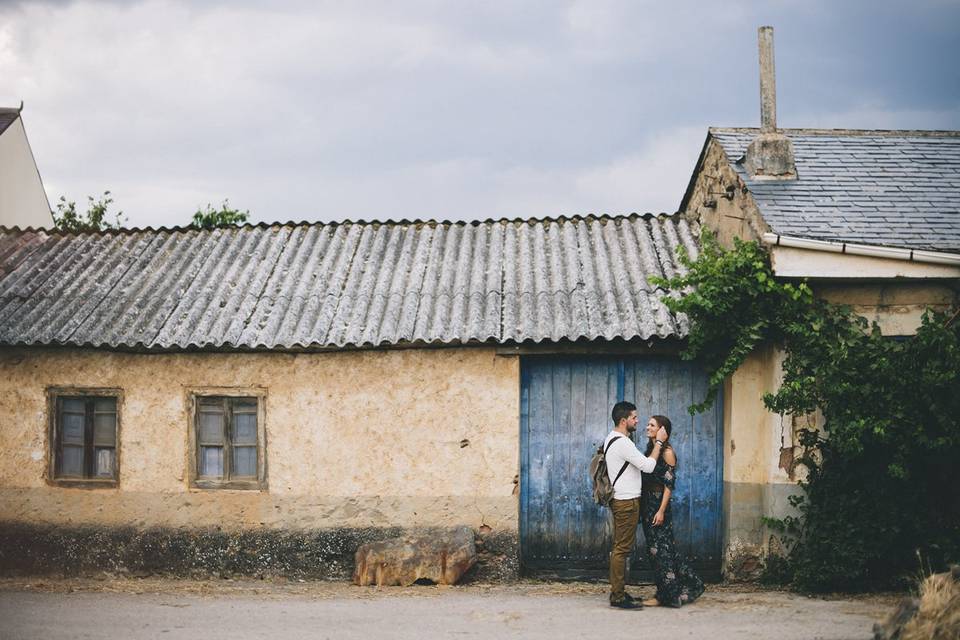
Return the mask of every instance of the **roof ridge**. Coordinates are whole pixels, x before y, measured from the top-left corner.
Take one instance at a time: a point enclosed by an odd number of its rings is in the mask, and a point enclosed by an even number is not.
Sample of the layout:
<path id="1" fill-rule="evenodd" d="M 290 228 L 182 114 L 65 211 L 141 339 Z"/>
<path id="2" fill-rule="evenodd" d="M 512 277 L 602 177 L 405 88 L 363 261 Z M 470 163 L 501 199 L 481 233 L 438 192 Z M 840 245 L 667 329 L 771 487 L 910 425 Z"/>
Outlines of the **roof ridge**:
<path id="1" fill-rule="evenodd" d="M 587 220 L 617 220 L 641 218 L 647 220 L 652 219 L 682 217 L 680 212 L 640 213 L 632 212 L 621 214 L 583 214 L 552 216 L 539 216 L 527 218 L 510 217 L 466 220 L 403 218 L 397 220 L 389 218 L 382 220 L 349 219 L 329 221 L 296 220 L 249 223 L 207 229 L 190 226 L 126 227 L 93 231 L 74 231 L 36 227 L 0 226 L 0 233 L 24 233 L 29 232 L 63 236 L 96 235 L 115 235 L 144 232 L 211 232 L 225 228 L 251 229 L 258 228 L 328 226 L 332 227 L 352 225 L 373 226 L 404 226 L 408 225 L 431 226 L 478 226 L 492 224 L 537 224 L 547 222 L 559 222 Z"/>
<path id="2" fill-rule="evenodd" d="M 841 128 L 778 128 L 777 131 L 786 134 L 803 135 L 866 136 L 870 135 L 875 136 L 896 137 L 900 136 L 913 137 L 960 137 L 960 130 L 914 129 L 863 129 Z M 759 127 L 712 127 L 708 128 L 709 133 L 749 133 L 753 134 L 761 132 Z"/>

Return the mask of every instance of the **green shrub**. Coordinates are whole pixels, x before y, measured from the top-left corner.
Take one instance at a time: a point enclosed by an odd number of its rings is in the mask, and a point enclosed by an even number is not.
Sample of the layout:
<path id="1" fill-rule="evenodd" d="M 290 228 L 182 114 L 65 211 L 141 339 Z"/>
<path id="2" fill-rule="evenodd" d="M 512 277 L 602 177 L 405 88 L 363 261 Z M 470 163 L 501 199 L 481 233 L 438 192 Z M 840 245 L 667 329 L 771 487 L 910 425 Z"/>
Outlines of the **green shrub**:
<path id="1" fill-rule="evenodd" d="M 788 540 L 787 568 L 771 568 L 778 575 L 791 575 L 793 586 L 809 591 L 860 590 L 896 586 L 915 567 L 918 552 L 937 567 L 960 558 L 960 480 L 955 465 L 960 456 L 960 325 L 952 315 L 927 311 L 915 336 L 899 340 L 888 338 L 847 307 L 817 299 L 807 283 L 781 282 L 774 277 L 766 252 L 756 243 L 737 242 L 726 252 L 706 233 L 698 260 L 683 259 L 688 272 L 672 279 L 655 279 L 656 284 L 685 295 L 666 299 L 671 310 L 688 314 L 692 329 L 683 357 L 702 361 L 710 375 L 710 387 L 705 401 L 690 408 L 693 413 L 710 407 L 723 380 L 737 369 L 751 351 L 762 344 L 775 344 L 785 352 L 782 385 L 763 399 L 768 409 L 779 414 L 805 415 L 819 408 L 827 434 L 807 429 L 800 434 L 801 455 L 798 461 L 809 471 L 794 502 L 801 515 L 776 522 Z"/>

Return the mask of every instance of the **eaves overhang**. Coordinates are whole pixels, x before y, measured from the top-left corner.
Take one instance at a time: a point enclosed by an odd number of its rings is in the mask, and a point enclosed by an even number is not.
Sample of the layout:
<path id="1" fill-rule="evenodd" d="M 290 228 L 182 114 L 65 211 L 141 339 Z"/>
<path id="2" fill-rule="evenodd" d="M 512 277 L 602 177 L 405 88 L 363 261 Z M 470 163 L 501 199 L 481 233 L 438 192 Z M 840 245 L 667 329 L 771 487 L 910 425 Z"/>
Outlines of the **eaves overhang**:
<path id="1" fill-rule="evenodd" d="M 960 278 L 960 254 L 822 240 L 767 232 L 762 237 L 762 242 L 770 248 L 774 273 L 784 277 L 882 279 L 894 277 L 907 278 Z"/>

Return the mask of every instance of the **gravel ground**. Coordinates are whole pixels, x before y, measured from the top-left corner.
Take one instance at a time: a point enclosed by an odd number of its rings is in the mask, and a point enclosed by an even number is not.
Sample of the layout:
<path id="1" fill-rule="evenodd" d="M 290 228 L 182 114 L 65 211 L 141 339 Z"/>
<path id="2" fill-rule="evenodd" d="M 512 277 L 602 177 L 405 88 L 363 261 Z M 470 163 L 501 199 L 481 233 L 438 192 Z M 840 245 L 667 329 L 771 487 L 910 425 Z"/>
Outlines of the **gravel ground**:
<path id="1" fill-rule="evenodd" d="M 98 579 L 0 579 L 0 636 L 3 640 L 79 638 L 260 638 L 268 635 L 284 638 L 396 638 L 469 637 L 576 638 L 607 634 L 667 634 L 673 638 L 720 638 L 836 639 L 871 638 L 872 625 L 889 614 L 902 594 L 810 597 L 748 585 L 708 585 L 708 592 L 694 604 L 679 610 L 650 608 L 640 611 L 613 610 L 607 606 L 605 584 L 524 582 L 512 584 L 475 584 L 467 586 L 357 587 L 343 583 L 272 580 L 170 580 L 159 578 L 121 578 L 105 575 Z M 636 595 L 652 596 L 652 586 L 631 588 Z"/>

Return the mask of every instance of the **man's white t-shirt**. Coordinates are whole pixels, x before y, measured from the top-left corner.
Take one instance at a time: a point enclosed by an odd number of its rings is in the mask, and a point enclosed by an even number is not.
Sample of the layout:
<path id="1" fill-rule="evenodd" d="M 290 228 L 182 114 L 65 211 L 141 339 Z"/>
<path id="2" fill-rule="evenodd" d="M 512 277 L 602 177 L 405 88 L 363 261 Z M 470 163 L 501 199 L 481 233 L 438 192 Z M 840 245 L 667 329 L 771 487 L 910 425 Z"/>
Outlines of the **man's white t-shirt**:
<path id="1" fill-rule="evenodd" d="M 655 460 L 642 454 L 637 448 L 633 441 L 614 430 L 607 437 L 604 442 L 605 451 L 612 438 L 620 438 L 611 445 L 606 455 L 607 472 L 612 483 L 625 462 L 629 464 L 614 485 L 614 499 L 620 500 L 636 498 L 641 494 L 642 479 L 641 472 L 651 473 L 657 464 Z"/>

